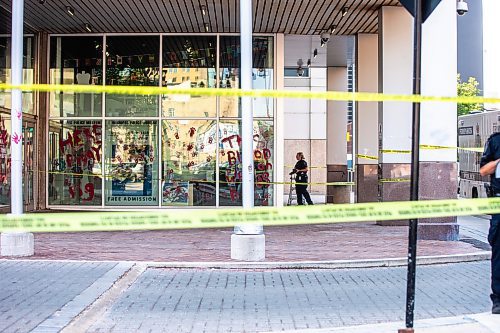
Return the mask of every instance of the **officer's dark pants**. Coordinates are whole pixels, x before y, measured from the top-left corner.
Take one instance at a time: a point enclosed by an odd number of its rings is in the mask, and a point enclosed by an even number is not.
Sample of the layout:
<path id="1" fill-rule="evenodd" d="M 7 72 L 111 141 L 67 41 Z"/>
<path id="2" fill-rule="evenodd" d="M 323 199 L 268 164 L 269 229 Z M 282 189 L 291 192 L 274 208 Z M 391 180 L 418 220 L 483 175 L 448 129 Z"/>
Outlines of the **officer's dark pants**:
<path id="1" fill-rule="evenodd" d="M 492 248 L 491 267 L 492 280 L 491 285 L 492 290 L 491 299 L 494 305 L 500 306 L 500 214 L 494 214 L 490 222 L 490 227 L 488 237 L 488 241 Z"/>
<path id="2" fill-rule="evenodd" d="M 307 190 L 307 185 L 296 185 L 297 200 L 298 204 L 299 205 L 303 205 L 303 197 L 305 198 L 306 202 L 310 205 L 314 204 L 313 203 Z"/>

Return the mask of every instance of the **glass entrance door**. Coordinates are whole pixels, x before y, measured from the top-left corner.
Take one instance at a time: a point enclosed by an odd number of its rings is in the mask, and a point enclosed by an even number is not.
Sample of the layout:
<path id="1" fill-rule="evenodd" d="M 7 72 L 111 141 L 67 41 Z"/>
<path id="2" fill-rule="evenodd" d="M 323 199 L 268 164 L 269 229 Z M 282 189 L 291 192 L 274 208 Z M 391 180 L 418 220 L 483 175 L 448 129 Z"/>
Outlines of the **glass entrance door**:
<path id="1" fill-rule="evenodd" d="M 34 171 L 35 158 L 34 153 L 35 149 L 35 124 L 30 122 L 23 122 L 23 127 L 23 191 L 24 211 L 33 211 L 35 207 L 34 202 L 34 182 L 35 178 Z"/>
<path id="2" fill-rule="evenodd" d="M 22 173 L 23 177 L 23 193 L 24 211 L 33 211 L 35 207 L 34 193 L 35 193 L 35 140 L 36 136 L 35 131 L 35 121 L 25 120 L 23 123 L 23 132 L 22 136 L 23 140 L 23 169 Z M 11 123 L 9 114 L 0 113 L 0 205 L 1 211 L 8 211 L 11 201 Z"/>

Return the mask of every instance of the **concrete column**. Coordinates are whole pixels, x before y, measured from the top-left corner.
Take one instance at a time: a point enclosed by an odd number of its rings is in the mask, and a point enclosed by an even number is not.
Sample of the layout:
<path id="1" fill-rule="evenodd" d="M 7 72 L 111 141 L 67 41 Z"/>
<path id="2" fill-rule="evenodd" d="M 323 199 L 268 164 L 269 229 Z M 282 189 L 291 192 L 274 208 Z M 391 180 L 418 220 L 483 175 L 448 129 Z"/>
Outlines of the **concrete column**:
<path id="1" fill-rule="evenodd" d="M 413 64 L 412 17 L 403 7 L 382 7 L 379 12 L 378 60 L 379 88 L 380 93 L 410 95 L 412 91 Z M 411 150 L 412 104 L 407 102 L 380 102 L 378 110 L 378 149 Z M 404 201 L 409 200 L 409 192 L 410 166 L 411 158 L 410 154 L 403 154 L 383 153 L 379 151 L 378 186 L 378 201 Z M 407 224 L 407 220 L 401 221 L 378 222 L 385 225 Z M 388 179 L 407 179 L 409 182 L 380 182 Z"/>
<path id="2" fill-rule="evenodd" d="M 284 166 L 284 153 L 285 155 L 284 145 L 284 98 L 279 98 L 275 100 L 276 103 L 275 122 L 274 126 L 275 130 L 275 166 Z M 280 90 L 284 89 L 284 34 L 277 34 L 275 38 L 275 65 L 276 85 L 276 89 Z M 275 187 L 274 201 L 275 205 L 279 207 L 283 206 L 283 199 L 284 194 L 289 188 L 289 186 L 285 186 L 281 184 L 277 184 Z M 288 172 L 283 168 L 279 167 L 274 169 L 276 182 L 281 182 L 288 181 Z"/>
<path id="3" fill-rule="evenodd" d="M 347 181 L 347 115 L 348 101 L 328 101 L 327 126 L 327 182 L 342 182 Z M 347 67 L 328 67 L 328 91 L 347 91 Z M 327 186 L 327 202 L 332 203 L 349 203 L 350 199 L 350 188 L 347 186 Z"/>
<path id="4" fill-rule="evenodd" d="M 423 25 L 422 46 L 422 95 L 456 96 L 457 50 L 457 25 L 456 0 L 443 0 Z M 420 199 L 455 199 L 457 194 L 457 159 L 456 150 L 420 150 L 420 172 L 419 191 Z M 455 103 L 435 103 L 423 103 L 421 109 L 421 129 L 420 140 L 421 144 L 456 146 L 457 140 L 457 131 L 456 126 L 457 112 Z M 419 239 L 458 240 L 458 225 L 455 217 L 434 219 L 421 219 L 419 226 Z"/>
<path id="5" fill-rule="evenodd" d="M 456 2 L 452 0 L 443 0 L 423 25 L 422 48 L 422 95 L 456 96 L 457 45 L 456 40 Z M 394 94 L 411 94 L 413 73 L 412 36 L 413 19 L 403 7 L 382 7 L 379 13 L 379 92 Z M 456 198 L 457 178 L 455 150 L 421 150 L 419 184 L 420 199 L 433 199 Z M 379 107 L 379 149 L 411 150 L 412 105 L 408 102 L 380 102 Z M 456 105 L 452 103 L 433 103 L 422 103 L 420 138 L 421 144 L 456 146 Z M 458 226 L 454 218 L 420 219 L 419 231 L 419 239 L 458 240 Z M 410 154 L 396 154 L 379 152 L 379 180 L 391 178 L 410 179 Z M 381 201 L 409 200 L 409 182 L 380 182 L 378 194 Z M 386 221 L 379 224 L 406 224 L 408 221 Z"/>
<path id="6" fill-rule="evenodd" d="M 357 202 L 376 202 L 378 199 L 378 138 L 377 134 L 378 114 L 378 102 L 356 102 L 356 132 L 356 155 L 355 159 L 356 171 L 356 184 Z M 378 35 L 374 34 L 357 34 L 356 39 L 356 91 L 361 92 L 378 92 Z M 370 156 L 375 158 L 368 158 L 362 156 Z"/>

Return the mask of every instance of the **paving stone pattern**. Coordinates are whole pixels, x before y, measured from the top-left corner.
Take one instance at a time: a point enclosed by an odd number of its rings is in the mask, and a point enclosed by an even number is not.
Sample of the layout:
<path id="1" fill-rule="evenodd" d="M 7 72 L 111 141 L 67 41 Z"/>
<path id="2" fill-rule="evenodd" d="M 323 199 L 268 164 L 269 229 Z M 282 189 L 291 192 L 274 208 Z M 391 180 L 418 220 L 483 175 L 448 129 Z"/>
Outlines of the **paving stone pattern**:
<path id="1" fill-rule="evenodd" d="M 40 261 L 0 261 L 0 332 L 28 332 L 32 330 L 80 294 L 97 280 L 118 264 L 115 263 L 101 263 L 61 262 L 55 263 Z"/>
<path id="2" fill-rule="evenodd" d="M 116 301 L 114 306 L 87 332 L 252 332 L 331 327 L 404 320 L 406 293 L 406 268 L 383 268 L 340 270 L 286 270 L 264 271 L 186 270 L 157 269 L 150 268 Z M 490 270 L 488 261 L 418 267 L 415 319 L 433 318 L 490 311 L 489 292 L 489 282 Z"/>

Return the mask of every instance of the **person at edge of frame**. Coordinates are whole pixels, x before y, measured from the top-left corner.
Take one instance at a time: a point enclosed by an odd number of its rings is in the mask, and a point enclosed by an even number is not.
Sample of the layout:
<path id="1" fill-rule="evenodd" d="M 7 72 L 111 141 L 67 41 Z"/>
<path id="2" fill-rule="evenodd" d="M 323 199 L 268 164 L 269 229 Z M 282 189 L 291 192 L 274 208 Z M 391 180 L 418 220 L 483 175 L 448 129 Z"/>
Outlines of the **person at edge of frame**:
<path id="1" fill-rule="evenodd" d="M 308 166 L 303 153 L 299 151 L 296 155 L 297 162 L 294 167 L 294 168 L 290 174 L 291 175 L 296 173 L 295 184 L 298 205 L 303 205 L 303 196 L 308 204 L 309 205 L 314 205 L 307 190 L 308 175 L 307 174 L 308 170 Z"/>
<path id="2" fill-rule="evenodd" d="M 490 296 L 493 304 L 492 309 L 492 314 L 500 314 L 500 214 L 492 214 L 490 222 L 490 226 L 488 236 L 488 241 L 492 248 L 491 265 L 491 286 L 492 292 Z M 492 134 L 488 139 L 480 162 L 480 175 L 483 176 L 490 175 L 491 185 L 490 189 L 487 191 L 489 197 L 500 197 L 500 170 L 497 172 L 497 166 L 500 167 L 499 163 L 500 159 L 500 132 Z"/>

